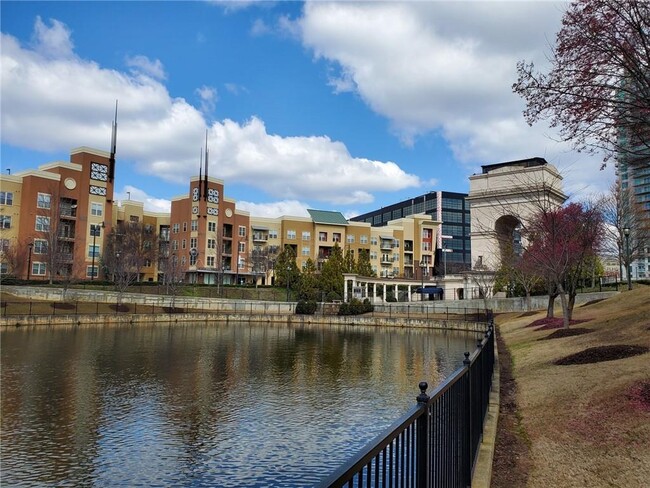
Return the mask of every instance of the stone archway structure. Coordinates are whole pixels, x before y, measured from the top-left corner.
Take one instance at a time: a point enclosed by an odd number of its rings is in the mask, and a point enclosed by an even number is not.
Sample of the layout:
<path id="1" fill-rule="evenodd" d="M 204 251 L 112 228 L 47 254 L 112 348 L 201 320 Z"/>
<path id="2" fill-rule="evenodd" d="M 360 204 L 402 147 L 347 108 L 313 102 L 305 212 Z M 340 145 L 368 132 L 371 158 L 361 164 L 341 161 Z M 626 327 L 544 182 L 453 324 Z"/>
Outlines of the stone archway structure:
<path id="1" fill-rule="evenodd" d="M 471 204 L 471 244 L 472 268 L 493 271 L 498 269 L 502 259 L 510 249 L 517 251 L 521 245 L 520 230 L 532 216 L 542 209 L 548 209 L 562 205 L 567 198 L 562 189 L 562 177 L 555 167 L 541 157 L 482 166 L 482 173 L 470 176 L 470 191 L 466 200 Z"/>

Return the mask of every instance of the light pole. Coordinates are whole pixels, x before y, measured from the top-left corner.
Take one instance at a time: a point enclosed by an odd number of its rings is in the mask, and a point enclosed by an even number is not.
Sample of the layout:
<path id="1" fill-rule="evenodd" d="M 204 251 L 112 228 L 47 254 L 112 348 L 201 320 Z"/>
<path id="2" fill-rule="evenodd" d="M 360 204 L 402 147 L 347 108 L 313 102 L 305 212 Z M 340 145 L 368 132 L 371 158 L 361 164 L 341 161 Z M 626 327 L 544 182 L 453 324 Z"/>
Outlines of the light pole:
<path id="1" fill-rule="evenodd" d="M 28 246 L 29 253 L 28 256 L 27 278 L 28 281 L 30 279 L 31 267 L 31 261 L 32 253 L 33 243 L 29 243 Z"/>
<path id="2" fill-rule="evenodd" d="M 95 272 L 96 241 L 96 237 L 101 233 L 100 229 L 105 227 L 103 220 L 99 226 L 99 224 L 91 225 L 91 233 L 93 237 L 93 243 L 91 271 L 91 281 L 94 281 Z"/>
<path id="3" fill-rule="evenodd" d="M 630 228 L 626 227 L 622 230 L 625 236 L 626 244 L 626 268 L 627 280 L 628 290 L 632 290 L 631 275 L 631 268 L 630 257 L 629 242 Z"/>
<path id="4" fill-rule="evenodd" d="M 286 301 L 289 302 L 289 274 L 291 270 L 291 266 L 287 266 L 286 271 L 287 271 L 286 276 L 286 290 L 287 296 Z"/>
<path id="5" fill-rule="evenodd" d="M 422 261 L 420 262 L 421 274 L 421 301 L 424 301 L 424 277 L 426 270 L 427 266 L 426 262 Z"/>

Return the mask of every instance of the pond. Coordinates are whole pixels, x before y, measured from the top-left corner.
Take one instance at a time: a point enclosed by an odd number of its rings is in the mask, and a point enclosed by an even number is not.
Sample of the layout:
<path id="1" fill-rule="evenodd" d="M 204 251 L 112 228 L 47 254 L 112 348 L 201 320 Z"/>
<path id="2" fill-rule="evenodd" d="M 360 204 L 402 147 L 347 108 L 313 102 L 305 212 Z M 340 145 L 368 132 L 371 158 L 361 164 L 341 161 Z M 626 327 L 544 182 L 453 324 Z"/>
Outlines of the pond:
<path id="1" fill-rule="evenodd" d="M 330 473 L 415 403 L 420 380 L 435 385 L 462 364 L 463 352 L 474 348 L 476 334 L 422 329 L 345 326 L 286 326 L 240 323 L 206 324 L 40 328 L 20 327 L 1 331 L 1 480 L 3 486 L 260 486 L 311 486 Z"/>

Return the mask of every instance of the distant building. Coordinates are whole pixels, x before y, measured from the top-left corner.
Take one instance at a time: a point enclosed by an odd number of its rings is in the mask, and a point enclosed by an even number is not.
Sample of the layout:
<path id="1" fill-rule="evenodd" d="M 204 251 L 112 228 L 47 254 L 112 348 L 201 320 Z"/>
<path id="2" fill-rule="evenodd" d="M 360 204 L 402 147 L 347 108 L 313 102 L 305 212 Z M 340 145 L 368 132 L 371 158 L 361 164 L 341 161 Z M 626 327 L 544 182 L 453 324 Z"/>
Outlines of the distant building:
<path id="1" fill-rule="evenodd" d="M 433 191 L 351 218 L 355 222 L 365 222 L 374 226 L 385 226 L 392 220 L 420 213 L 430 215 L 433 220 L 443 223 L 436 229 L 435 238 L 435 265 L 434 276 L 441 276 L 445 274 L 453 274 L 468 270 L 471 266 L 471 248 L 470 229 L 471 225 L 469 204 L 465 201 L 468 194 L 442 191 Z"/>
<path id="2" fill-rule="evenodd" d="M 145 211 L 143 203 L 129 199 L 115 203 L 113 183 L 114 159 L 111 154 L 88 148 L 72 150 L 70 162 L 57 162 L 12 175 L 0 175 L 0 273 L 23 279 L 61 280 L 65 277 L 81 280 L 110 278 L 110 270 L 104 268 L 108 252 L 114 253 L 113 262 L 119 260 L 120 248 L 109 251 L 107 236 L 114 230 L 119 236 L 129 224 L 141 224 L 143 247 L 158 246 L 155 259 L 146 259 L 139 268 L 138 281 L 163 281 L 174 271 L 184 282 L 207 284 L 274 283 L 274 260 L 286 245 L 296 252 L 298 266 L 303 270 L 310 258 L 319 270 L 336 245 L 357 260 L 362 252 L 367 252 L 373 270 L 380 278 L 431 279 L 435 262 L 435 240 L 440 222 L 421 212 L 407 212 L 374 228 L 370 223 L 347 221 L 340 212 L 309 210 L 310 217 L 283 216 L 273 219 L 252 216 L 236 207 L 236 202 L 226 197 L 224 182 L 206 175 L 191 177 L 187 194 L 172 198 L 170 214 Z M 55 246 L 58 252 L 59 258 L 46 257 Z"/>

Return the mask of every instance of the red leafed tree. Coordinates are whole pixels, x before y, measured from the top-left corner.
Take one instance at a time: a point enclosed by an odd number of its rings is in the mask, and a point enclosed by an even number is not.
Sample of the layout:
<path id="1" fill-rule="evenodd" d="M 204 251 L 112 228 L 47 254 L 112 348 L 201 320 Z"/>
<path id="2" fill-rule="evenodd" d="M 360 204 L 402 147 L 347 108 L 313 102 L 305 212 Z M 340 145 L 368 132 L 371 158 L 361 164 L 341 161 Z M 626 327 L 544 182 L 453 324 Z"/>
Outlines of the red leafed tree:
<path id="1" fill-rule="evenodd" d="M 520 61 L 517 66 L 518 80 L 513 86 L 513 91 L 523 97 L 527 105 L 523 115 L 530 125 L 547 118 L 553 127 L 557 127 L 562 140 L 571 142 L 575 149 L 603 153 L 606 160 L 612 156 L 623 156 L 633 160 L 639 158 L 646 161 L 650 154 L 650 2 L 623 0 L 578 0 L 571 3 L 563 17 L 561 30 L 557 34 L 556 43 L 550 57 L 549 73 L 538 72 L 532 62 Z"/>
<path id="2" fill-rule="evenodd" d="M 602 213 L 598 207 L 585 204 L 572 203 L 564 207 L 539 213 L 530 223 L 526 236 L 529 244 L 525 252 L 529 261 L 540 276 L 544 276 L 548 282 L 549 288 L 556 290 L 562 304 L 564 327 L 569 328 L 578 282 L 582 274 L 582 270 L 589 258 L 595 254 L 603 233 Z"/>

